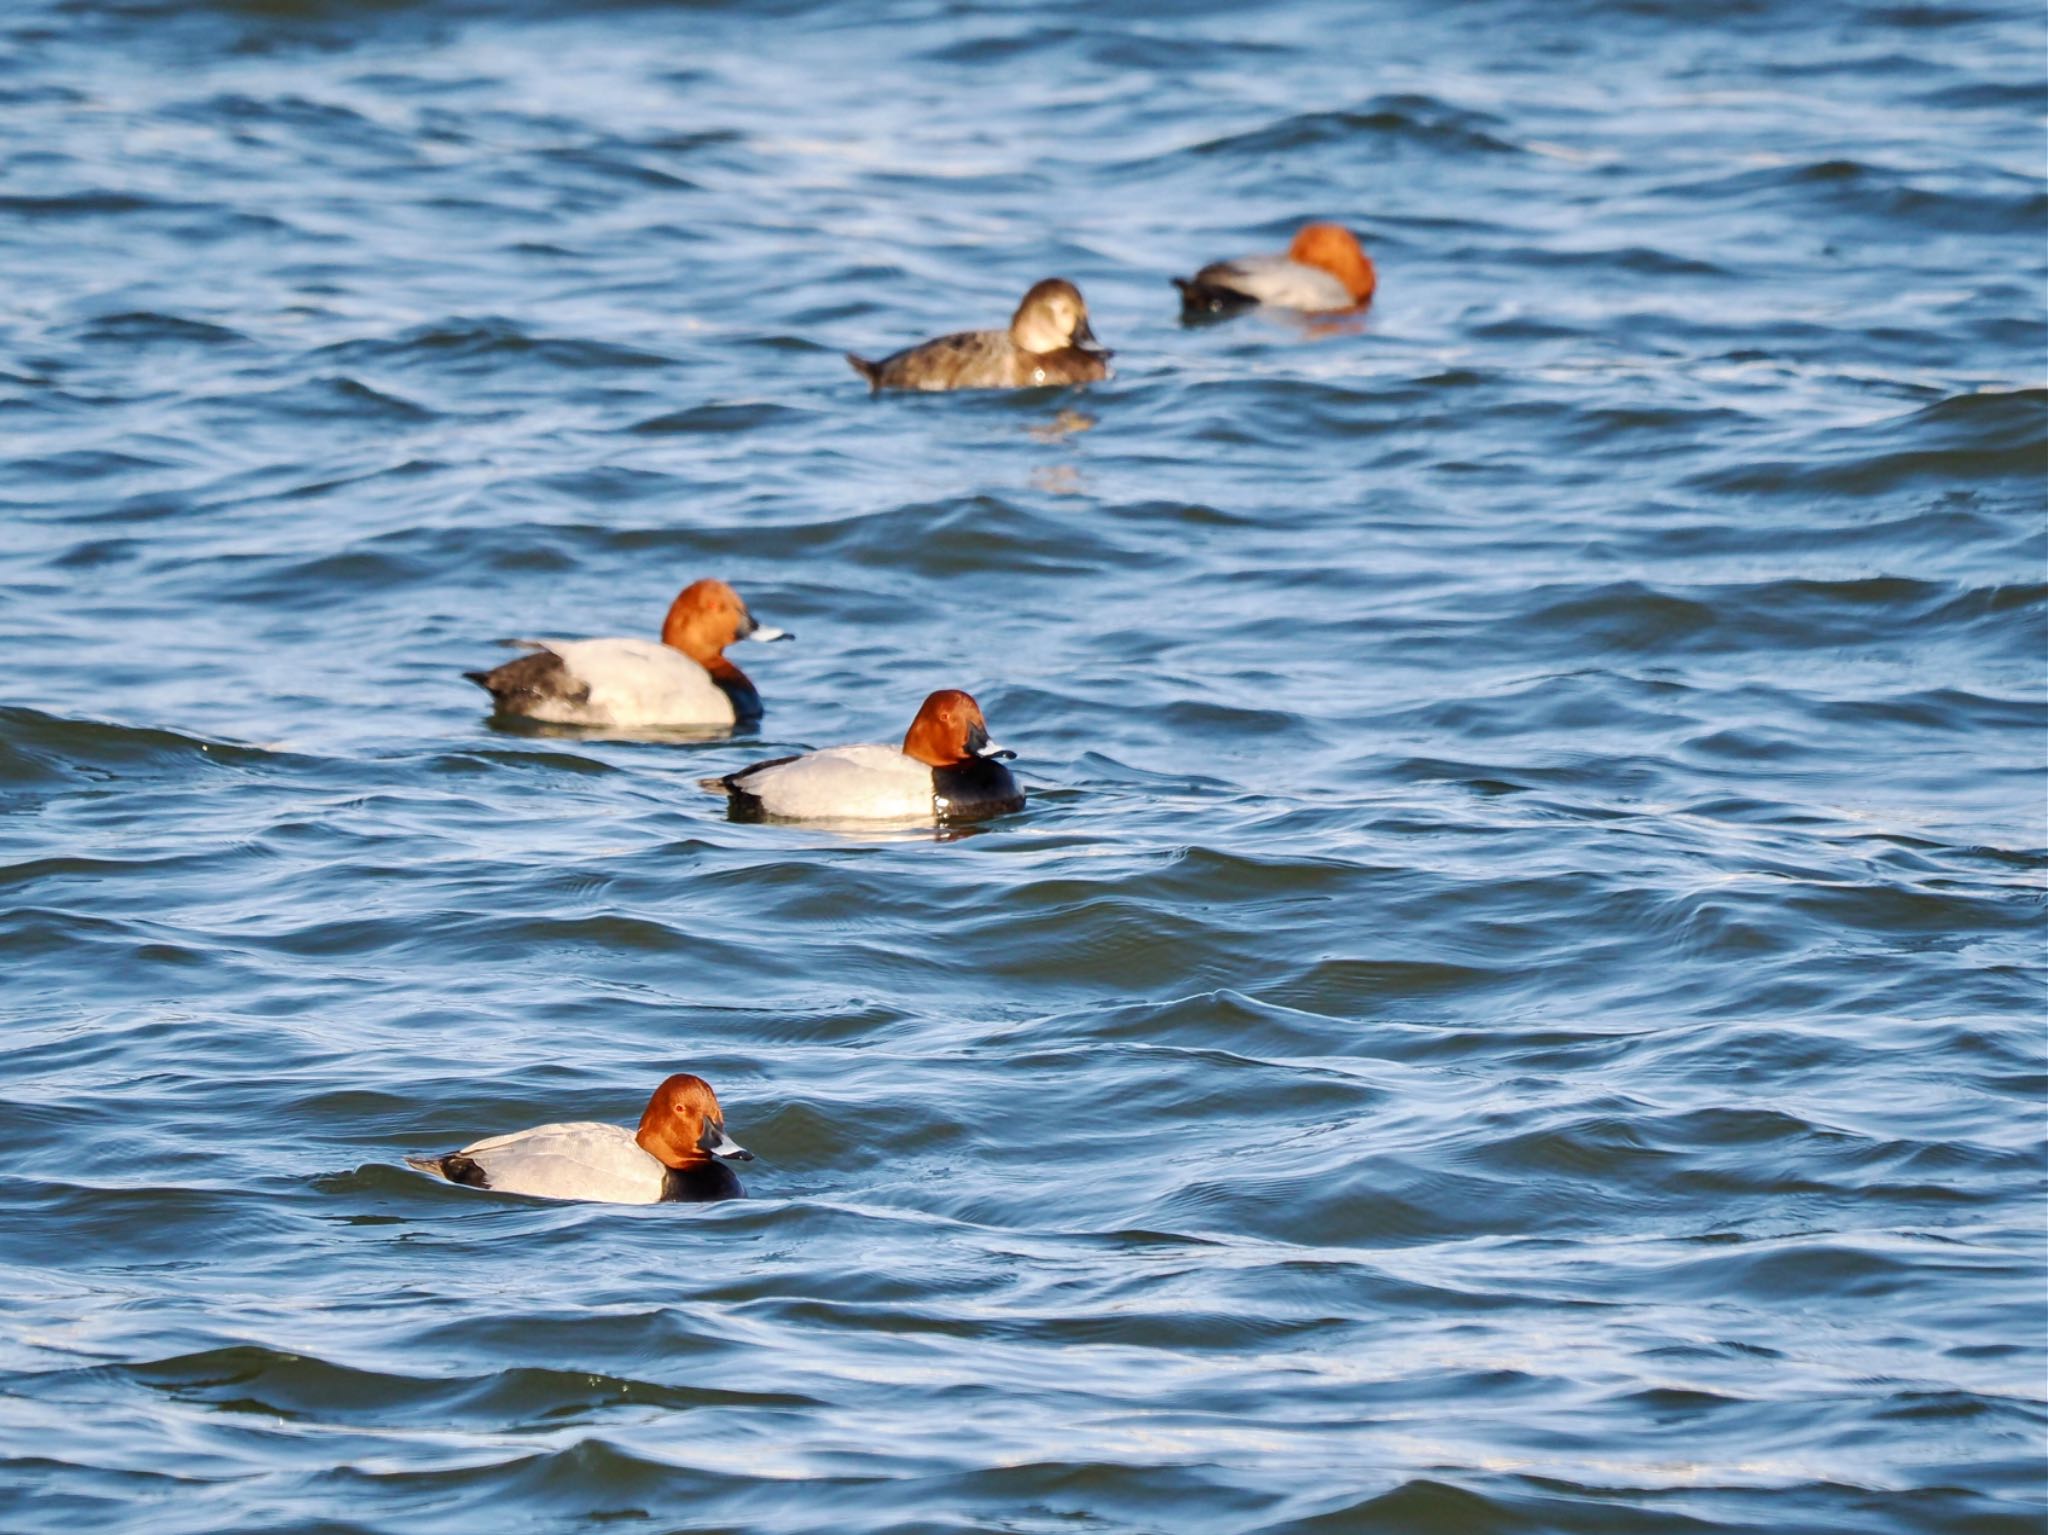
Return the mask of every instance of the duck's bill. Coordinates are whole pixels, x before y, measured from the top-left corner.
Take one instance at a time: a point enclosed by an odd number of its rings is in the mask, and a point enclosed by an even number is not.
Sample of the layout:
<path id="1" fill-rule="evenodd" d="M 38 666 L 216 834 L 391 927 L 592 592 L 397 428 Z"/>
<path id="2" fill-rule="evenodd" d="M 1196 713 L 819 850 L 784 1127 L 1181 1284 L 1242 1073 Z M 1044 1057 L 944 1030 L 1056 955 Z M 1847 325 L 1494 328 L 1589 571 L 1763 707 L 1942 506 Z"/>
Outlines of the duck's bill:
<path id="1" fill-rule="evenodd" d="M 1112 351 L 1101 344 L 1093 332 L 1090 323 L 1084 319 L 1076 328 L 1072 335 L 1071 344 L 1078 349 L 1103 358 L 1108 358 L 1114 355 Z"/>
<path id="2" fill-rule="evenodd" d="M 1015 751 L 991 742 L 984 741 L 975 752 L 976 756 L 982 759 L 999 760 L 1013 760 L 1018 756 Z"/>
<path id="3" fill-rule="evenodd" d="M 753 1154 L 736 1143 L 721 1131 L 718 1136 L 717 1143 L 707 1148 L 711 1155 L 732 1160 L 754 1160 Z"/>
<path id="4" fill-rule="evenodd" d="M 783 640 L 792 640 L 796 637 L 793 632 L 782 629 L 757 625 L 745 638 L 762 643 L 767 643 Z"/>

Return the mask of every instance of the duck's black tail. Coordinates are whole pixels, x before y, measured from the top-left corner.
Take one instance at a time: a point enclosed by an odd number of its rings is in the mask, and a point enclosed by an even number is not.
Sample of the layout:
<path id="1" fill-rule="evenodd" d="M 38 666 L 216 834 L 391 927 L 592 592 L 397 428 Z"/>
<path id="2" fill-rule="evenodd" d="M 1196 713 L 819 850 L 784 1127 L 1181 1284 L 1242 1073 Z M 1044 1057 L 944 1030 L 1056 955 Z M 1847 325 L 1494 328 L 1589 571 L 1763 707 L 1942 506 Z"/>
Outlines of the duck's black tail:
<path id="1" fill-rule="evenodd" d="M 404 1159 L 409 1166 L 452 1183 L 481 1188 L 488 1187 L 487 1179 L 480 1166 L 470 1158 L 459 1153 L 451 1153 L 441 1156 L 408 1156 Z"/>
<path id="2" fill-rule="evenodd" d="M 541 649 L 487 672 L 464 672 L 465 677 L 492 694 L 500 711 L 510 714 L 528 713 L 554 700 L 576 706 L 588 701 L 589 685 L 572 675 L 556 653 Z"/>
<path id="3" fill-rule="evenodd" d="M 698 786 L 704 790 L 729 796 L 728 819 L 742 822 L 758 822 L 764 818 L 765 812 L 762 802 L 747 786 L 747 779 L 760 771 L 796 761 L 801 754 L 793 754 L 751 764 L 729 775 L 698 779 Z"/>
<path id="4" fill-rule="evenodd" d="M 1254 305 L 1256 301 L 1233 289 L 1204 281 L 1198 277 L 1170 279 L 1180 293 L 1183 318 L 1187 320 L 1204 320 L 1224 317 Z"/>

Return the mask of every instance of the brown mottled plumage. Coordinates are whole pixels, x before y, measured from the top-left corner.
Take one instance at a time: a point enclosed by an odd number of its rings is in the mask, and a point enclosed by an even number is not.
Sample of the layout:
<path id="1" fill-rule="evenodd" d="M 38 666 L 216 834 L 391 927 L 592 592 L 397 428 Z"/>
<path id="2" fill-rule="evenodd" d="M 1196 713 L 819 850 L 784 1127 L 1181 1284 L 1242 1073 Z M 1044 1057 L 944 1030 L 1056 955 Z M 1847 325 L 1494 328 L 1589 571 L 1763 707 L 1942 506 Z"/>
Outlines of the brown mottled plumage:
<path id="1" fill-rule="evenodd" d="M 869 381 L 872 390 L 1012 389 L 1085 383 L 1109 377 L 1109 351 L 1099 345 L 1089 325 L 1085 302 L 1077 288 L 1065 279 L 1051 278 L 1037 283 L 1022 299 L 1007 330 L 961 332 L 943 336 L 874 361 L 848 353 L 849 363 Z"/>

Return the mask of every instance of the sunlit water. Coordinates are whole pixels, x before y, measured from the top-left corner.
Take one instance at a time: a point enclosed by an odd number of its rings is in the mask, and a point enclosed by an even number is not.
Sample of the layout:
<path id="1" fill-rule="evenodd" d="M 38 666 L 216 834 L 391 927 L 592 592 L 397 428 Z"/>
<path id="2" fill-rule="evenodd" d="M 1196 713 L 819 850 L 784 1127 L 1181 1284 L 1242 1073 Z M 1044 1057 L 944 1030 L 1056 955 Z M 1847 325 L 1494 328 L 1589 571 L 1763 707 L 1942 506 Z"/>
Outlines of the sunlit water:
<path id="1" fill-rule="evenodd" d="M 2043 18 L 2037 5 L 1283 4 L 532 6 L 19 0 L 0 21 L 0 1009 L 0 1526 L 10 1531 L 473 1530 L 2016 1532 L 2041 1527 L 2044 1413 L 2043 1119 L 2044 361 Z M 653 632 L 678 586 L 718 573 L 800 641 L 746 657 L 770 710 L 751 740 L 653 743 L 495 730 L 461 671 L 502 660 L 501 637 Z M 934 686 L 973 689 L 1034 794 L 1028 812 L 953 839 L 729 823 L 696 779 L 802 746 L 894 737 Z M 435 1186 L 399 1159 L 548 1118 L 631 1119 L 660 1075 L 689 1067 L 718 1085 L 754 1198 L 710 1209 L 555 1206 Z M 1086 394 L 870 399 L 840 357 L 1001 319 L 1032 280 L 1078 281 L 1120 371 Z M 1178 326 L 1168 276 L 1282 242 L 1310 216 L 1358 227 L 1384 284 L 1364 326 Z"/>

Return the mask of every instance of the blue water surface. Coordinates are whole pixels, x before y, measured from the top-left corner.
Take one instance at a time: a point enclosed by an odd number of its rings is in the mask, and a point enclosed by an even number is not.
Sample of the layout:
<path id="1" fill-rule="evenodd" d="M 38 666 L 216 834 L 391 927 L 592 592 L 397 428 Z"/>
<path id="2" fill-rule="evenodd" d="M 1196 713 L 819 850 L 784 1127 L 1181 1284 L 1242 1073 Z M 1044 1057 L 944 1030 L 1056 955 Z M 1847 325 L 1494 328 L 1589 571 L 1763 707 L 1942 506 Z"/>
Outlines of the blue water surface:
<path id="1" fill-rule="evenodd" d="M 2048 1508 L 2043 892 L 2048 731 L 2048 22 L 2038 4 L 1593 0 L 623 3 L 20 0 L 0 10 L 0 1518 L 6 1531 L 1447 1532 L 2038 1532 Z M 742 739 L 634 739 L 497 727 L 462 672 L 505 659 L 504 637 L 653 633 L 677 588 L 719 574 L 800 641 L 745 657 L 770 712 Z M 733 824 L 698 779 L 808 746 L 895 738 L 933 687 L 972 689 L 1033 794 L 1026 812 L 961 834 Z M 660 1076 L 687 1068 L 718 1086 L 753 1198 L 707 1208 L 553 1205 L 436 1185 L 400 1159 L 548 1119 L 632 1120 Z M 1042 276 L 1078 282 L 1119 372 L 1087 392 L 872 398 L 840 357 L 1002 319 Z M 1357 228 L 1382 275 L 1367 319 L 1181 328 L 1169 276 L 1284 243 L 1311 217 Z"/>

